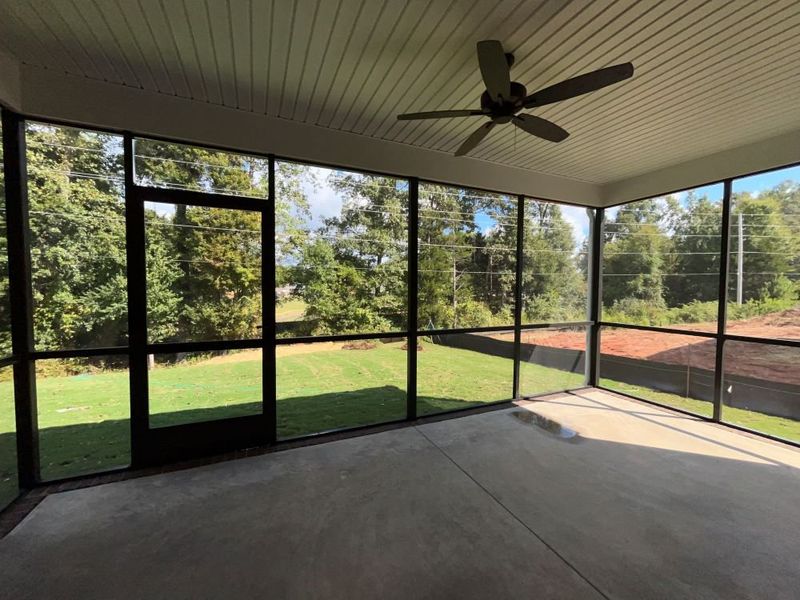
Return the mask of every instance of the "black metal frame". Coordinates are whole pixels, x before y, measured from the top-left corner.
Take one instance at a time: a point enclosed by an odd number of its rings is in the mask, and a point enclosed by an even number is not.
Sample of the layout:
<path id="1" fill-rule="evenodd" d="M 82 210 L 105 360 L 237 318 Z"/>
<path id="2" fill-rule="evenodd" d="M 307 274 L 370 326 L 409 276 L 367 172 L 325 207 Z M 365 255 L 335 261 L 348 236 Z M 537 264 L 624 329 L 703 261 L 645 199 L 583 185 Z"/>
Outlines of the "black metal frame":
<path id="1" fill-rule="evenodd" d="M 603 208 L 597 208 L 595 212 L 590 233 L 591 244 L 589 282 L 590 297 L 589 302 L 589 314 L 590 326 L 587 338 L 586 384 L 593 386 L 597 386 L 599 382 L 600 328 L 602 305 L 602 262 L 603 240 L 605 213 Z"/>
<path id="2" fill-rule="evenodd" d="M 269 161 L 269 193 L 266 199 L 140 186 L 134 182 L 134 131 L 116 131 L 123 135 L 129 346 L 39 351 L 34 349 L 25 141 L 25 116 L 3 108 L 3 134 L 13 355 L 0 358 L 0 366 L 13 366 L 14 374 L 20 487 L 24 489 L 40 484 L 36 403 L 35 360 L 116 355 L 129 356 L 131 412 L 131 467 L 138 467 L 252 446 L 297 443 L 298 438 L 279 440 L 277 434 L 276 393 L 276 349 L 278 345 L 387 338 L 407 338 L 407 408 L 405 418 L 376 426 L 416 421 L 417 347 L 419 336 L 514 331 L 514 366 L 511 399 L 520 399 L 521 332 L 532 328 L 587 327 L 586 384 L 600 388 L 600 335 L 603 327 L 638 329 L 716 339 L 717 347 L 715 378 L 714 415 L 710 420 L 722 422 L 723 350 L 726 340 L 799 347 L 800 342 L 725 334 L 732 177 L 725 180 L 718 323 L 715 333 L 607 322 L 602 320 L 602 264 L 604 208 L 595 209 L 591 230 L 588 321 L 526 324 L 522 323 L 522 290 L 525 196 L 478 188 L 474 191 L 517 197 L 517 222 L 514 323 L 507 326 L 420 330 L 417 321 L 418 203 L 420 179 L 412 176 L 363 170 L 357 172 L 408 180 L 408 232 L 407 327 L 403 331 L 339 335 L 280 338 L 276 337 L 274 293 L 262 294 L 262 336 L 258 339 L 225 341 L 148 343 L 147 336 L 144 204 L 146 200 L 261 212 L 262 288 L 269 291 L 275 288 L 275 248 L 272 242 L 275 225 L 275 155 L 210 145 L 204 148 L 255 156 Z M 147 355 L 153 353 L 229 350 L 248 348 L 262 348 L 262 415 L 159 428 L 149 428 Z M 34 122 L 106 132 L 115 131 L 58 120 L 32 118 Z M 346 431 L 375 428 L 375 424 L 314 433 L 301 439 L 314 439 Z M 279 157 L 295 163 L 353 171 L 352 167 Z M 192 142 L 142 134 L 147 139 L 198 146 Z M 777 438 L 725 422 L 730 427 L 773 439 Z M 446 412 L 450 416 L 477 409 L 472 406 Z M 454 186 L 458 183 L 426 179 L 427 183 Z M 536 197 L 537 201 L 570 205 L 563 201 Z M 477 408 L 506 404 L 511 400 L 500 400 Z M 626 205 L 642 198 L 608 206 Z"/>

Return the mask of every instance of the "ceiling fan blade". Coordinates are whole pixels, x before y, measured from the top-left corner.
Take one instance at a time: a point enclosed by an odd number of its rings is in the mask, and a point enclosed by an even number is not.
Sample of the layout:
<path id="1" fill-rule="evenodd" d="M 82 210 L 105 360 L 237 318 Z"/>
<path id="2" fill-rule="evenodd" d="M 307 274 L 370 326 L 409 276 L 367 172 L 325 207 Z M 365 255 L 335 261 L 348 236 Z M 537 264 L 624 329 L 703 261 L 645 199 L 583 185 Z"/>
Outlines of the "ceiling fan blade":
<path id="1" fill-rule="evenodd" d="M 433 119 L 457 117 L 474 116 L 484 115 L 485 113 L 478 109 L 466 109 L 462 110 L 451 110 L 411 113 L 401 114 L 397 116 L 397 120 Z"/>
<path id="2" fill-rule="evenodd" d="M 501 43 L 496 40 L 485 40 L 477 43 L 478 62 L 484 83 L 491 99 L 497 102 L 501 97 L 507 100 L 511 97 L 509 65 Z"/>
<path id="3" fill-rule="evenodd" d="M 455 156 L 463 156 L 475 148 L 486 136 L 495 125 L 494 121 L 490 121 L 482 125 L 469 136 L 455 152 Z"/>
<path id="4" fill-rule="evenodd" d="M 568 99 L 594 91 L 632 77 L 635 68 L 630 62 L 601 69 L 572 78 L 538 91 L 526 97 L 523 107 L 528 108 L 540 106 Z"/>
<path id="5" fill-rule="evenodd" d="M 554 142 L 561 142 L 569 136 L 568 132 L 559 126 L 547 120 L 533 115 L 526 114 L 522 114 L 513 117 L 513 122 L 515 126 L 529 133 L 546 140 Z"/>

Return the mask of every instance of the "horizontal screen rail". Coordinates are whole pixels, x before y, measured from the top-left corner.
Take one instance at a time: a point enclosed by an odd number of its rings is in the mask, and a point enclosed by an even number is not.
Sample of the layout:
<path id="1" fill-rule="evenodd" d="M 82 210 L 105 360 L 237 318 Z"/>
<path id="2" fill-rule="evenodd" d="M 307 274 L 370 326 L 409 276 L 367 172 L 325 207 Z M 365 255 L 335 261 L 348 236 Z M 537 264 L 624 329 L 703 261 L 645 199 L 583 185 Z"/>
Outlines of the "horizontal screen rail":
<path id="1" fill-rule="evenodd" d="M 565 328 L 572 327 L 576 328 L 583 327 L 589 327 L 594 323 L 590 321 L 577 321 L 575 322 L 564 322 L 540 323 L 522 324 L 520 327 L 521 330 L 545 329 L 558 328 Z"/>
<path id="2" fill-rule="evenodd" d="M 490 326 L 482 327 L 462 328 L 442 329 L 418 330 L 418 336 L 442 335 L 459 334 L 480 333 L 503 332 L 510 332 L 514 330 L 514 325 L 508 325 L 504 326 Z"/>
<path id="3" fill-rule="evenodd" d="M 92 357 L 103 356 L 126 355 L 130 353 L 130 348 L 127 346 L 116 346 L 112 347 L 100 347 L 84 349 L 51 350 L 41 351 L 34 351 L 29 354 L 30 360 L 39 360 L 58 359 Z"/>
<path id="4" fill-rule="evenodd" d="M 145 202 L 177 204 L 215 208 L 261 212 L 265 211 L 269 206 L 267 199 L 249 197 L 245 196 L 227 195 L 210 192 L 153 187 L 134 185 L 132 190 L 138 200 Z"/>
<path id="5" fill-rule="evenodd" d="M 331 342 L 378 339 L 401 339 L 408 336 L 408 332 L 404 331 L 398 332 L 372 333 L 338 334 L 315 336 L 288 337 L 275 339 L 275 344 L 279 345 L 304 344 L 322 342 Z"/>
<path id="6" fill-rule="evenodd" d="M 616 328 L 629 329 L 658 332 L 670 334 L 684 335 L 716 339 L 718 336 L 717 332 L 706 332 L 695 330 L 686 330 L 674 328 L 655 326 L 649 326 L 632 324 L 609 322 L 602 321 L 598 324 L 604 328 Z"/>
<path id="7" fill-rule="evenodd" d="M 783 346 L 788 347 L 796 347 L 800 348 L 800 340 L 795 340 L 783 338 L 766 338 L 750 336 L 726 334 L 723 337 L 725 341 L 733 341 L 749 343 Z"/>
<path id="8" fill-rule="evenodd" d="M 246 340 L 225 340 L 209 341 L 187 342 L 176 342 L 154 343 L 147 344 L 146 351 L 149 354 L 166 354 L 184 352 L 194 352 L 217 351 L 263 348 L 264 343 L 263 339 L 258 338 Z"/>

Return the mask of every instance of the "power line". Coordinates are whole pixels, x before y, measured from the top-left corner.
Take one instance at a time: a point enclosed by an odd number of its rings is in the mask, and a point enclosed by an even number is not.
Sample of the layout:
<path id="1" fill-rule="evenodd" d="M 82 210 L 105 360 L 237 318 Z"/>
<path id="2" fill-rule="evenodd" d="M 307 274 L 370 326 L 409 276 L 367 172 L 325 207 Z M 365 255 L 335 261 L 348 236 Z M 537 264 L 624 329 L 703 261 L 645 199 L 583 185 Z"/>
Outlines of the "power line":
<path id="1" fill-rule="evenodd" d="M 137 177 L 137 185 L 154 188 L 170 189 L 190 191 L 197 191 L 206 193 L 263 199 L 268 197 L 262 193 L 256 194 L 258 190 L 252 187 L 248 190 L 240 190 L 225 188 L 216 188 L 211 185 L 207 186 L 203 189 L 187 184 L 183 184 L 157 180 L 149 180 Z M 225 208 L 224 210 L 239 210 L 235 208 Z M 157 201 L 153 203 L 165 204 Z M 174 204 L 171 201 L 166 204 Z"/>
<path id="2" fill-rule="evenodd" d="M 243 166 L 221 165 L 217 165 L 196 161 L 189 161 L 181 159 L 148 155 L 134 152 L 134 159 L 147 161 L 149 160 L 174 163 L 192 166 L 197 166 L 234 171 L 251 174 L 260 171 L 252 168 L 244 168 Z M 213 154 L 231 157 L 231 156 L 244 157 L 249 163 L 262 165 L 263 172 L 266 172 L 268 168 L 268 160 L 247 155 L 218 151 L 211 151 L 203 149 Z M 195 149 L 199 148 L 189 146 L 189 148 Z"/>
<path id="3" fill-rule="evenodd" d="M 108 181 L 122 184 L 124 181 L 124 177 L 120 175 L 105 174 L 99 173 L 98 174 L 75 171 L 64 171 L 36 165 L 31 165 L 30 171 L 42 173 L 48 173 L 83 179 L 90 179 L 104 181 Z"/>

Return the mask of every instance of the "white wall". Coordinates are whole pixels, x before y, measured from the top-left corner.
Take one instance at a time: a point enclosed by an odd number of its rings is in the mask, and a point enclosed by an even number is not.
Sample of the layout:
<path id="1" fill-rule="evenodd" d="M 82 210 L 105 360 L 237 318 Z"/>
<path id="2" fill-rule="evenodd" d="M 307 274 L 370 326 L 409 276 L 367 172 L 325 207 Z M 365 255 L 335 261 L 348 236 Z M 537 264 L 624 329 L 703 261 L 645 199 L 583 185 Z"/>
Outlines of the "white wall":
<path id="1" fill-rule="evenodd" d="M 0 51 L 0 104 L 16 110 L 21 110 L 21 100 L 22 96 L 21 87 L 21 74 L 20 65 L 18 61 L 2 51 Z"/>

